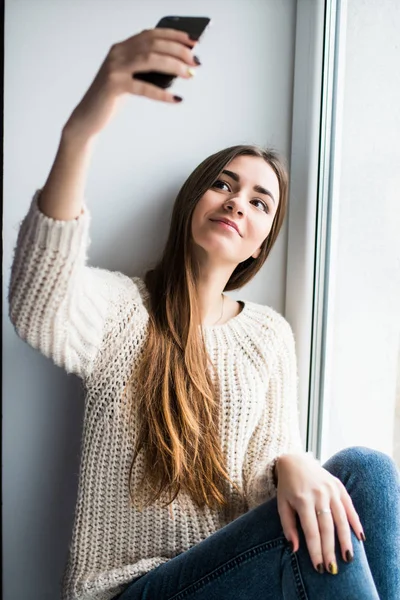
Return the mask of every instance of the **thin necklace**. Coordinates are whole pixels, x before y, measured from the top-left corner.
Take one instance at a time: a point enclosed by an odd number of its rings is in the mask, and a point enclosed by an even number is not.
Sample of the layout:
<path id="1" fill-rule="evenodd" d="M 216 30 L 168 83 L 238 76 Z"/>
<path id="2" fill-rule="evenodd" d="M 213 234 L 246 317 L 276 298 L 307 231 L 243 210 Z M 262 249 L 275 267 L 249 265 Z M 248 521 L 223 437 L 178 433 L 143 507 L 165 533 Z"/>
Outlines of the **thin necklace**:
<path id="1" fill-rule="evenodd" d="M 223 293 L 222 296 L 222 306 L 221 315 L 219 319 L 213 324 L 215 325 L 220 321 L 223 315 L 224 301 L 225 297 Z"/>

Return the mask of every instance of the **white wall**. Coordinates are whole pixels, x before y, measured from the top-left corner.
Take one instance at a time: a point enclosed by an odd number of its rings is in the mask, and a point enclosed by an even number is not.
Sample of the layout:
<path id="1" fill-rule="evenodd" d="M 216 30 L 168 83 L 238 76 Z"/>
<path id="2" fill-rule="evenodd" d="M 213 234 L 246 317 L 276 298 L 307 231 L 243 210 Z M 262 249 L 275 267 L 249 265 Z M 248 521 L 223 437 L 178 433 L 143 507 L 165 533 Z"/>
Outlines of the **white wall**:
<path id="1" fill-rule="evenodd" d="M 111 45 L 155 24 L 168 8 L 169 14 L 209 15 L 215 22 L 196 52 L 203 62 L 194 81 L 182 82 L 179 89 L 185 99 L 181 105 L 164 105 L 140 98 L 130 98 L 97 142 L 87 186 L 87 199 L 92 215 L 90 264 L 140 275 L 159 254 L 165 242 L 173 200 L 184 179 L 201 160 L 214 151 L 233 144 L 250 142 L 273 146 L 289 157 L 290 153 L 295 11 L 295 0 L 238 0 L 215 2 L 211 0 L 131 1 L 59 0 L 7 0 L 5 14 L 4 249 L 3 319 L 4 323 L 3 390 L 3 468 L 4 599 L 54 600 L 57 596 L 71 531 L 76 494 L 84 393 L 77 378 L 68 375 L 18 339 L 8 318 L 6 300 L 10 266 L 19 223 L 26 214 L 33 192 L 44 184 L 57 150 L 61 128 L 88 87 Z M 269 260 L 255 280 L 231 297 L 269 304 L 282 312 L 284 308 L 287 234 L 285 227 Z"/>
<path id="2" fill-rule="evenodd" d="M 399 34 L 400 28 L 400 4 L 395 0 L 353 0 L 347 3 L 343 87 L 340 101 L 342 105 L 340 178 L 335 206 L 331 283 L 331 309 L 329 315 L 329 371 L 323 433 L 323 460 L 343 447 L 359 444 L 375 448 L 394 456 L 394 423 L 396 396 L 396 381 L 399 376 L 400 328 L 400 156 L 399 142 L 400 122 Z"/>

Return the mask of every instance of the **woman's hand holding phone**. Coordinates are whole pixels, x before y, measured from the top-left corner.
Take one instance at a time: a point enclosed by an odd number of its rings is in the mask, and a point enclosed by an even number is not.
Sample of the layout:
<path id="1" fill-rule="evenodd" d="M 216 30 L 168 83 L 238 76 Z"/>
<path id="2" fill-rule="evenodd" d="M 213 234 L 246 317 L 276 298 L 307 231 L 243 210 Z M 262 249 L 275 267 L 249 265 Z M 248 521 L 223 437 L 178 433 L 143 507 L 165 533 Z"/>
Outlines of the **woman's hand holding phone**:
<path id="1" fill-rule="evenodd" d="M 180 99 L 164 89 L 133 77 L 137 73 L 153 71 L 166 73 L 187 79 L 193 77 L 193 70 L 199 63 L 191 53 L 197 41 L 192 40 L 186 32 L 173 29 L 154 28 L 146 30 L 112 46 L 98 73 L 81 101 L 74 110 L 63 129 L 64 134 L 77 136 L 82 139 L 90 139 L 96 136 L 108 123 L 116 112 L 123 98 L 130 94 L 144 96 L 161 102 L 178 103 Z"/>

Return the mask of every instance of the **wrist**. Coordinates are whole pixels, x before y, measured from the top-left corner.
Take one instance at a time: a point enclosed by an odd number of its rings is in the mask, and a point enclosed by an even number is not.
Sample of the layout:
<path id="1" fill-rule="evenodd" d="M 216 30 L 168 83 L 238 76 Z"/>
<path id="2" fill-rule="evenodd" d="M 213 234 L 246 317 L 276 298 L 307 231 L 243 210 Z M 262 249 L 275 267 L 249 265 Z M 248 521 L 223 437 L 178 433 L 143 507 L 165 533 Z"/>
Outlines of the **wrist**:
<path id="1" fill-rule="evenodd" d="M 279 480 L 279 472 L 281 468 L 282 470 L 282 465 L 284 465 L 285 461 L 290 458 L 290 454 L 284 454 L 275 458 L 273 462 L 272 473 L 274 483 L 275 487 L 277 487 Z"/>
<path id="2" fill-rule="evenodd" d="M 82 149 L 89 148 L 92 146 L 97 138 L 97 136 L 88 136 L 79 126 L 72 121 L 68 121 L 64 126 L 62 130 L 61 139 L 62 144 L 64 145 L 82 148 Z"/>
<path id="3" fill-rule="evenodd" d="M 279 455 L 279 457 L 275 458 L 272 471 L 275 485 L 277 488 L 277 483 L 279 479 L 279 471 L 286 465 L 291 463 L 296 464 L 301 460 L 311 461 L 320 465 L 320 461 L 315 458 L 312 451 L 309 451 L 301 453 L 285 454 Z"/>

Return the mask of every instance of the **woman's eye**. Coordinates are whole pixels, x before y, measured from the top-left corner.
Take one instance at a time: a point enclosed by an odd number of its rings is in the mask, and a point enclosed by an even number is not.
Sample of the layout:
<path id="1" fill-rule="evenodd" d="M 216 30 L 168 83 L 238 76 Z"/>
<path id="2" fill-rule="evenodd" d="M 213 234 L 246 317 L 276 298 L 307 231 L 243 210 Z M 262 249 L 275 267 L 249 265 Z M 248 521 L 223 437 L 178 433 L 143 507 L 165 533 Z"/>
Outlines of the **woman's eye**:
<path id="1" fill-rule="evenodd" d="M 269 208 L 267 204 L 263 201 L 259 199 L 257 199 L 256 197 L 255 202 L 259 202 L 262 206 L 264 211 L 265 210 L 268 214 L 269 211 Z"/>
<path id="2" fill-rule="evenodd" d="M 225 185 L 229 190 L 229 187 L 227 183 L 221 180 L 216 180 L 216 181 L 213 186 L 214 187 L 218 187 L 223 186 Z"/>

